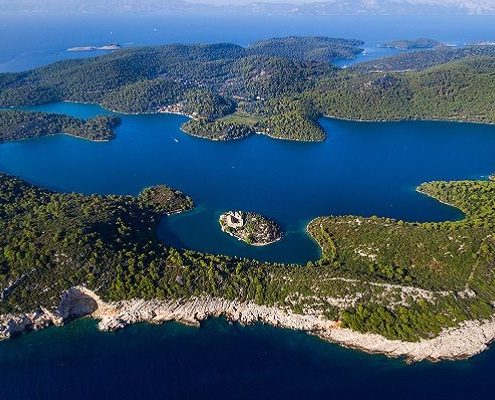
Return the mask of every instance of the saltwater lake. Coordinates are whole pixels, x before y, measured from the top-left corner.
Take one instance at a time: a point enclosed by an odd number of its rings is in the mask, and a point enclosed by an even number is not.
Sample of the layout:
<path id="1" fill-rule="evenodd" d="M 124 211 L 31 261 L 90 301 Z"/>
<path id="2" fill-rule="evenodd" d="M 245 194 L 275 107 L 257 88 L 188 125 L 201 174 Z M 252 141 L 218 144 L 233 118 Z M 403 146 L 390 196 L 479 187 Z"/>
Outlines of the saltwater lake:
<path id="1" fill-rule="evenodd" d="M 169 245 L 208 252 L 250 257 L 275 262 L 302 263 L 319 258 L 319 248 L 305 232 L 306 223 L 319 216 L 355 214 L 365 216 L 378 215 L 413 221 L 438 221 L 462 217 L 459 211 L 415 192 L 416 187 L 422 182 L 440 179 L 480 178 L 494 172 L 495 126 L 434 122 L 364 123 L 321 119 L 329 139 L 322 143 L 297 143 L 256 136 L 233 142 L 213 142 L 188 136 L 179 130 L 186 118 L 173 115 L 150 115 L 132 116 L 122 115 L 122 124 L 117 130 L 117 139 L 107 143 L 97 143 L 61 135 L 0 145 L 0 170 L 22 177 L 30 182 L 57 190 L 109 194 L 138 194 L 144 187 L 163 183 L 179 189 L 192 196 L 197 206 L 193 211 L 163 219 L 158 235 Z M 286 233 L 282 240 L 270 246 L 252 247 L 220 231 L 218 220 L 220 214 L 232 208 L 259 212 L 278 221 Z M 98 106 L 66 103 L 58 103 L 29 109 L 60 113 L 86 118 L 107 112 Z"/>
<path id="2" fill-rule="evenodd" d="M 178 131 L 184 117 L 168 115 L 122 116 L 123 123 L 117 130 L 117 139 L 108 143 L 94 143 L 62 135 L 0 145 L 0 170 L 52 189 L 88 193 L 136 194 L 146 186 L 165 183 L 190 194 L 198 205 L 194 211 L 164 219 L 158 233 L 165 242 L 178 247 L 283 262 L 305 262 L 319 257 L 319 247 L 303 232 L 308 221 L 317 216 L 337 214 L 379 215 L 414 221 L 460 219 L 460 212 L 414 192 L 419 183 L 436 179 L 479 179 L 495 171 L 495 126 L 433 122 L 361 123 L 323 119 L 321 123 L 329 136 L 326 142 L 309 144 L 284 142 L 257 135 L 237 142 L 216 143 L 190 137 Z M 352 398 L 363 397 L 431 399 L 488 398 L 495 357 L 494 349 L 468 361 L 408 366 L 400 361 L 340 348 L 304 334 L 261 326 L 241 327 L 219 320 L 207 322 L 201 330 L 174 324 L 160 326 L 138 325 L 114 334 L 98 333 L 93 321 L 81 320 L 62 328 L 54 328 L 0 344 L 0 399 L 51 398 L 192 398 Z M 0 14 L 0 71 L 23 70 L 60 59 L 94 54 L 64 52 L 67 47 L 114 42 L 130 45 L 207 41 L 226 41 L 246 44 L 256 39 L 291 34 L 315 34 L 361 38 L 366 41 L 367 58 L 390 52 L 375 47 L 381 40 L 427 36 L 455 44 L 495 38 L 495 17 L 448 18 L 342 17 L 257 17 L 160 15 L 52 17 L 40 15 L 9 16 Z M 220 232 L 217 217 L 223 211 L 236 208 L 258 211 L 279 221 L 287 234 L 281 242 L 264 248 L 251 248 Z M 97 106 L 60 103 L 35 108 L 87 118 L 106 112 Z"/>

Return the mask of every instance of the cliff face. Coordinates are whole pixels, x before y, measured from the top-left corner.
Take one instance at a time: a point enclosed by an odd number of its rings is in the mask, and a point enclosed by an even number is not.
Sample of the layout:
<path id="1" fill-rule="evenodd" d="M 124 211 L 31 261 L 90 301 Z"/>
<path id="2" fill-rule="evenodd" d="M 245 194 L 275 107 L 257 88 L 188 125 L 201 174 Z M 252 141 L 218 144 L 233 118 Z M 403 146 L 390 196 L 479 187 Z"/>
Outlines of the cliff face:
<path id="1" fill-rule="evenodd" d="M 99 308 L 99 298 L 92 292 L 82 287 L 73 287 L 64 292 L 60 298 L 59 306 L 54 310 L 50 310 L 42 308 L 32 313 L 17 315 L 8 314 L 0 316 L 0 339 L 5 339 L 14 337 L 29 331 L 36 331 L 52 325 L 60 326 L 73 319 L 92 314 Z"/>
<path id="2" fill-rule="evenodd" d="M 134 300 L 111 303 L 104 302 L 94 293 L 83 287 L 73 287 L 62 294 L 59 306 L 53 311 L 42 309 L 34 313 L 22 315 L 8 315 L 0 316 L 0 339 L 6 339 L 33 330 L 39 330 L 51 325 L 62 325 L 69 320 L 83 316 L 90 315 L 100 320 L 98 328 L 106 332 L 122 328 L 130 324 L 141 322 L 159 323 L 174 321 L 197 326 L 207 318 L 224 316 L 230 320 L 241 324 L 266 323 L 274 326 L 305 331 L 316 335 L 325 340 L 372 353 L 380 353 L 392 357 L 403 357 L 410 361 L 456 359 L 467 358 L 484 351 L 495 338 L 495 320 L 469 321 L 456 328 L 445 330 L 436 338 L 414 342 L 405 342 L 387 339 L 380 335 L 359 333 L 349 329 L 341 328 L 339 322 L 327 320 L 324 316 L 296 314 L 282 308 L 262 306 L 249 302 L 230 301 L 218 298 L 203 297 L 172 301 L 144 300 Z"/>

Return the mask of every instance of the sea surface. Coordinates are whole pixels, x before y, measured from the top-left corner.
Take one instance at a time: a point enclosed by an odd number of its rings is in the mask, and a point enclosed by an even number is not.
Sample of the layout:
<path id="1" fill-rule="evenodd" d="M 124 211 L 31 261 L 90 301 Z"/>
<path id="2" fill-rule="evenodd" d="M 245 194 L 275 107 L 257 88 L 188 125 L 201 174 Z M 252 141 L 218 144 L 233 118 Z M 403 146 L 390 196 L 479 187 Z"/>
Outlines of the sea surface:
<path id="1" fill-rule="evenodd" d="M 304 232 L 306 224 L 316 216 L 349 214 L 386 216 L 412 221 L 438 221 L 462 218 L 461 212 L 417 193 L 415 189 L 421 182 L 439 179 L 480 179 L 495 171 L 495 126 L 434 122 L 363 123 L 324 119 L 320 121 L 329 136 L 324 143 L 305 144 L 288 142 L 257 136 L 230 143 L 215 143 L 187 136 L 178 129 L 186 118 L 172 115 L 125 116 L 113 142 L 96 143 L 61 135 L 0 145 L 0 169 L 50 189 L 88 193 L 136 194 L 145 187 L 162 182 L 190 194 L 198 205 L 194 211 L 163 219 L 158 236 L 173 246 L 280 262 L 303 262 L 319 258 L 319 248 Z M 340 348 L 306 334 L 261 326 L 243 327 L 220 320 L 207 321 L 201 329 L 172 324 L 162 326 L 138 325 L 113 334 L 98 333 L 94 321 L 83 319 L 62 328 L 52 328 L 0 344 L 0 399 L 55 398 L 183 399 L 208 398 L 322 398 L 441 399 L 492 398 L 491 382 L 494 371 L 495 353 L 493 349 L 468 361 L 408 366 L 402 361 Z M 69 15 L 49 16 L 41 14 L 8 15 L 0 13 L 0 72 L 21 71 L 61 59 L 92 56 L 100 53 L 66 53 L 68 47 L 116 42 L 129 46 L 181 42 L 234 42 L 242 45 L 271 36 L 314 34 L 364 39 L 366 52 L 358 61 L 394 53 L 376 45 L 390 39 L 430 37 L 461 46 L 467 42 L 495 39 L 495 17 L 331 17 L 148 15 Z M 220 232 L 217 218 L 223 211 L 236 208 L 257 211 L 277 220 L 287 233 L 281 242 L 262 248 L 251 248 Z M 86 118 L 109 112 L 95 105 L 60 103 L 32 108 Z"/>
<path id="2" fill-rule="evenodd" d="M 495 348 L 469 360 L 433 364 L 427 362 L 409 366 L 399 360 L 391 360 L 379 355 L 370 355 L 332 345 L 307 334 L 260 325 L 244 327 L 230 324 L 222 319 L 207 321 L 200 329 L 173 323 L 162 326 L 140 324 L 112 333 L 101 333 L 97 329 L 95 320 L 83 319 L 61 328 L 53 328 L 20 337 L 9 342 L 0 343 L 0 399 L 69 399 L 76 400 L 99 399 L 175 399 L 179 400 L 214 399 L 337 399 L 463 400 L 493 399 L 493 364 L 495 360 Z"/>

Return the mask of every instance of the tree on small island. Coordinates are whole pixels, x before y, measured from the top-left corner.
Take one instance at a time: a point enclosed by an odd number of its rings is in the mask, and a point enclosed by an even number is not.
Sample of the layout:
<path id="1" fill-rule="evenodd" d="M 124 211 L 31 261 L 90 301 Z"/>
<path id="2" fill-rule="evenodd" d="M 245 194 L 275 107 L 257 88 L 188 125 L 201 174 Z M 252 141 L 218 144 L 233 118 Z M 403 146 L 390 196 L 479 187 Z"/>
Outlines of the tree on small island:
<path id="1" fill-rule="evenodd" d="M 157 213 L 168 215 L 177 213 L 192 209 L 194 206 L 193 200 L 188 196 L 181 192 L 164 185 L 156 185 L 158 186 L 149 187 L 143 190 L 139 196 L 139 199 L 144 206 L 148 207 Z"/>
<path id="2" fill-rule="evenodd" d="M 264 246 L 276 242 L 282 238 L 282 232 L 280 226 L 274 221 L 257 213 L 240 211 L 228 211 L 220 216 L 219 222 L 222 230 L 232 236 L 253 246 Z"/>

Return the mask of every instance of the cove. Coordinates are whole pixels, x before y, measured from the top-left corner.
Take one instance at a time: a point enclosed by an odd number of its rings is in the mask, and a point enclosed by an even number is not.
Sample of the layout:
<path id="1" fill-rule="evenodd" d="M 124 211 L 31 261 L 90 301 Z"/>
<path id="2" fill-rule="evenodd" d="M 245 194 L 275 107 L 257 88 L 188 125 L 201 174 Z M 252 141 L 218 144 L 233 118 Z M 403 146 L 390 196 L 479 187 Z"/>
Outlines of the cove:
<path id="1" fill-rule="evenodd" d="M 194 199 L 197 208 L 187 213 L 164 218 L 159 229 L 159 236 L 168 244 L 177 247 L 277 262 L 301 263 L 320 258 L 319 248 L 305 232 L 306 225 L 312 218 L 329 215 L 376 215 L 414 221 L 438 221 L 462 218 L 459 211 L 417 193 L 415 189 L 421 182 L 433 180 L 478 179 L 493 172 L 495 161 L 495 126 L 441 122 L 406 122 L 366 123 L 324 119 L 320 121 L 329 138 L 324 143 L 299 143 L 276 140 L 263 136 L 256 136 L 233 142 L 213 142 L 192 137 L 179 130 L 186 117 L 160 114 L 155 115 L 124 115 L 115 140 L 107 143 L 96 143 L 61 135 L 8 143 L 0 145 L 0 170 L 47 188 L 68 192 L 111 194 L 137 194 L 147 186 L 163 183 L 184 191 Z M 286 233 L 280 242 L 266 247 L 254 248 L 220 232 L 218 218 L 222 212 L 231 209 L 242 209 L 261 213 L 278 221 Z M 96 105 L 57 103 L 27 109 L 66 114 L 84 118 L 111 113 Z"/>

